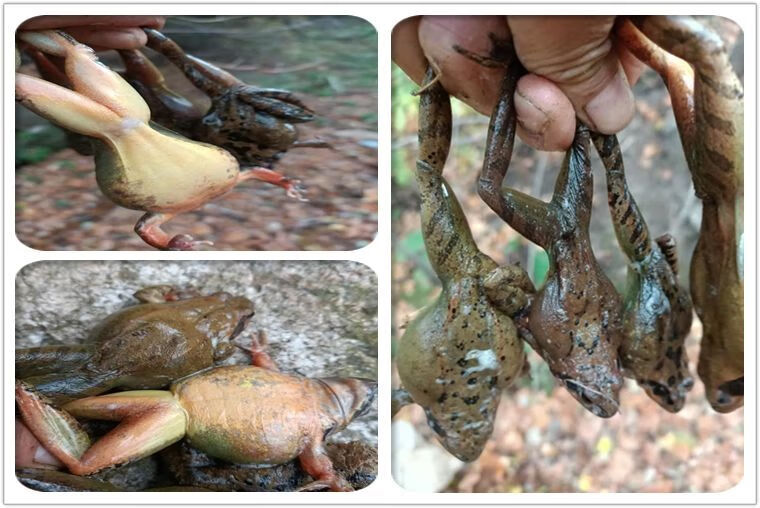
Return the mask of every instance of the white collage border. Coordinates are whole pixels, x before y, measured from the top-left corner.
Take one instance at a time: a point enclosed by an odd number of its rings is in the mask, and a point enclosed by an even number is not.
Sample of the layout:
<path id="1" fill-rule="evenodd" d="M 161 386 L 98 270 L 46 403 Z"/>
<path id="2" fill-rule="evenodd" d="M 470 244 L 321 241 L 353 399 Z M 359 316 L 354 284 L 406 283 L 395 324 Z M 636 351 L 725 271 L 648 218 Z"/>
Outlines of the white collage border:
<path id="1" fill-rule="evenodd" d="M 21 267 L 36 261 L 47 260 L 346 260 L 362 262 L 378 274 L 379 373 L 379 472 L 377 480 L 369 487 L 353 493 L 334 493 L 138 492 L 122 497 L 113 493 L 40 493 L 21 486 L 14 474 L 14 440 L 13 355 L 4 354 L 3 401 L 3 501 L 7 504 L 295 504 L 563 504 L 755 504 L 757 495 L 756 428 L 756 370 L 746 370 L 744 478 L 738 485 L 723 493 L 624 494 L 608 493 L 435 494 L 404 491 L 391 478 L 390 362 L 391 304 L 391 189 L 391 89 L 390 34 L 396 23 L 410 16 L 422 14 L 456 15 L 519 14 L 698 14 L 726 16 L 744 29 L 745 111 L 745 179 L 745 216 L 756 219 L 757 71 L 757 10 L 755 4 L 579 4 L 575 3 L 531 4 L 423 4 L 383 3 L 371 4 L 306 2 L 296 4 L 237 4 L 181 3 L 81 4 L 59 3 L 37 4 L 4 4 L 4 74 L 4 182 L 3 205 L 4 289 L 3 293 L 4 353 L 14 350 L 15 275 Z M 170 15 L 181 10 L 182 15 L 355 15 L 371 22 L 378 32 L 378 126 L 379 130 L 378 217 L 378 235 L 370 245 L 351 252 L 172 252 L 112 252 L 90 251 L 62 252 L 33 250 L 20 243 L 15 236 L 14 189 L 14 101 L 11 85 L 14 81 L 14 31 L 23 20 L 42 14 L 138 14 Z M 750 302 L 745 307 L 745 364 L 756 366 L 756 221 L 745 219 L 745 298 Z"/>

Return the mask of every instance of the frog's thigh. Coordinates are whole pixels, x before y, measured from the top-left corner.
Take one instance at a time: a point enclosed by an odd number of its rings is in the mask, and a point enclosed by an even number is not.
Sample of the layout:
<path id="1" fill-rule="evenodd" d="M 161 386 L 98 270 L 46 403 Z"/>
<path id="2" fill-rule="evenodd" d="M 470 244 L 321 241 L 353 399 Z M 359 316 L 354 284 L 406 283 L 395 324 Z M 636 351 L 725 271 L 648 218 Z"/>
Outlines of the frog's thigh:
<path id="1" fill-rule="evenodd" d="M 335 472 L 331 461 L 324 448 L 322 442 L 311 445 L 299 455 L 299 460 L 301 465 L 306 472 L 316 480 L 300 489 L 303 490 L 315 490 L 319 488 L 328 488 L 332 491 L 352 491 L 353 489 L 348 482 Z"/>
<path id="2" fill-rule="evenodd" d="M 139 413 L 135 403 L 142 404 L 143 400 L 138 401 L 137 397 L 122 394 L 140 394 L 139 392 L 120 392 L 120 396 L 110 395 L 88 398 L 66 406 L 73 416 L 85 416 L 93 418 L 113 419 L 114 412 L 124 418 L 120 424 L 86 450 L 78 462 L 68 466 L 72 473 L 79 475 L 88 475 L 108 467 L 140 459 L 158 451 L 181 439 L 185 432 L 186 419 L 183 410 L 173 400 L 165 402 L 144 401 L 153 406 Z M 119 414 L 123 411 L 136 412 L 135 416 Z M 87 408 L 78 408 L 80 402 Z"/>

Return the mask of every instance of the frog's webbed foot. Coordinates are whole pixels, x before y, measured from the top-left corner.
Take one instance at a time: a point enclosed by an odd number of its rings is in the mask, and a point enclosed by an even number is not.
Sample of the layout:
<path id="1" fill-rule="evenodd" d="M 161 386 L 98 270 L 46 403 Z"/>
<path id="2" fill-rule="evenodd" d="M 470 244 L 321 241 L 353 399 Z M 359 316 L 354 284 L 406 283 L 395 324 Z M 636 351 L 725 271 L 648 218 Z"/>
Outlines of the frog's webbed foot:
<path id="1" fill-rule="evenodd" d="M 304 470 L 316 480 L 298 489 L 300 491 L 308 491 L 328 489 L 331 491 L 349 492 L 354 490 L 351 485 L 334 470 L 332 463 L 321 442 L 312 445 L 299 455 L 299 461 Z"/>
<path id="2" fill-rule="evenodd" d="M 266 182 L 284 188 L 289 197 L 297 199 L 304 202 L 309 200 L 302 195 L 305 191 L 299 179 L 292 179 L 270 169 L 262 167 L 245 168 L 239 175 L 239 181 L 251 180 L 252 179 Z"/>
<path id="3" fill-rule="evenodd" d="M 202 245 L 213 245 L 213 242 L 204 240 L 194 240 L 192 236 L 186 234 L 182 234 L 171 237 L 162 230 L 160 226 L 164 223 L 173 218 L 175 214 L 149 212 L 142 216 L 135 226 L 134 230 L 145 242 L 157 249 L 162 250 L 195 250 L 196 247 Z"/>

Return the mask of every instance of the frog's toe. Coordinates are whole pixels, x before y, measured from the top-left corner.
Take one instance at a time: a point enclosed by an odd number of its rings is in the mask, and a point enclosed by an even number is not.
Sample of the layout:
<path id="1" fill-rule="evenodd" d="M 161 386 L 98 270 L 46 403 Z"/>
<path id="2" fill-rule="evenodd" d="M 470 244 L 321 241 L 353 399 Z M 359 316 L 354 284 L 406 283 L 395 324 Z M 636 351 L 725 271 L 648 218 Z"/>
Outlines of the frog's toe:
<path id="1" fill-rule="evenodd" d="M 180 234 L 173 237 L 168 243 L 165 250 L 180 250 L 187 251 L 196 250 L 196 247 L 203 245 L 213 246 L 213 242 L 206 240 L 195 240 L 192 236 L 185 234 Z"/>

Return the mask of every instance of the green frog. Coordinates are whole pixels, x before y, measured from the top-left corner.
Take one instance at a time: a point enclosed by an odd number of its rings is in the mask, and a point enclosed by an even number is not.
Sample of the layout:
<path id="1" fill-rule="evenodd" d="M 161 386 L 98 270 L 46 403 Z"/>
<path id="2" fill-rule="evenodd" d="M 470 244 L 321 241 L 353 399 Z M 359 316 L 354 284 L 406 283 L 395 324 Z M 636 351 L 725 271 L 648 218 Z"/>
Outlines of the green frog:
<path id="1" fill-rule="evenodd" d="M 546 250 L 549 258 L 549 269 L 546 282 L 532 301 L 527 329 L 523 336 L 531 346 L 547 363 L 553 374 L 583 406 L 597 416 L 608 418 L 617 413 L 619 406 L 618 394 L 622 383 L 618 352 L 622 339 L 622 305 L 618 293 L 599 265 L 592 250 L 589 232 L 593 187 L 593 178 L 589 156 L 589 129 L 578 120 L 574 141 L 566 154 L 550 203 L 546 203 L 513 189 L 502 186 L 511 159 L 516 123 L 514 96 L 517 81 L 524 71 L 511 50 L 502 57 L 507 68 L 500 95 L 490 120 L 484 165 L 479 178 L 479 194 L 489 207 L 520 234 Z"/>
<path id="2" fill-rule="evenodd" d="M 58 406 L 77 398 L 103 393 L 114 388 L 131 389 L 163 388 L 179 378 L 209 367 L 231 355 L 236 350 L 230 341 L 243 331 L 254 313 L 253 303 L 245 297 L 237 297 L 221 291 L 208 296 L 195 296 L 195 291 L 181 291 L 169 286 L 151 286 L 134 293 L 140 304 L 127 307 L 108 316 L 92 330 L 83 345 L 47 346 L 15 350 L 16 378 L 22 379 Z"/>
<path id="3" fill-rule="evenodd" d="M 606 169 L 609 206 L 618 243 L 630 261 L 624 299 L 623 338 L 620 353 L 624 374 L 635 379 L 651 398 L 666 410 L 676 413 L 683 408 L 687 392 L 693 387 L 693 379 L 690 375 L 684 343 L 691 326 L 693 310 L 688 292 L 677 283 L 678 266 L 675 239 L 667 233 L 652 241 L 645 220 L 627 186 L 621 150 L 615 135 L 592 134 L 592 138 Z"/>
<path id="4" fill-rule="evenodd" d="M 516 380 L 523 368 L 525 353 L 512 317 L 525 309 L 534 288 L 525 271 L 515 266 L 500 266 L 479 250 L 473 239 L 465 216 L 453 192 L 442 175 L 451 140 L 451 109 L 449 97 L 440 84 L 433 81 L 433 71 L 429 68 L 426 78 L 426 87 L 420 95 L 419 132 L 420 153 L 417 161 L 416 178 L 420 193 L 422 230 L 428 257 L 442 284 L 442 290 L 435 302 L 421 311 L 408 326 L 399 344 L 397 367 L 405 392 L 395 393 L 394 409 L 413 400 L 425 409 L 428 423 L 446 449 L 461 460 L 472 461 L 479 456 L 493 429 L 493 421 L 503 390 Z"/>
<path id="5" fill-rule="evenodd" d="M 618 30 L 618 38 L 638 58 L 651 66 L 663 77 L 672 99 L 674 112 L 686 158 L 696 193 L 703 205 L 701 226 L 690 269 L 690 290 L 695 309 L 704 326 L 697 372 L 705 385 L 708 401 L 717 412 L 729 412 L 743 406 L 744 354 L 743 225 L 743 88 L 731 65 L 724 43 L 718 35 L 689 16 L 648 16 L 633 23 L 627 20 Z"/>

